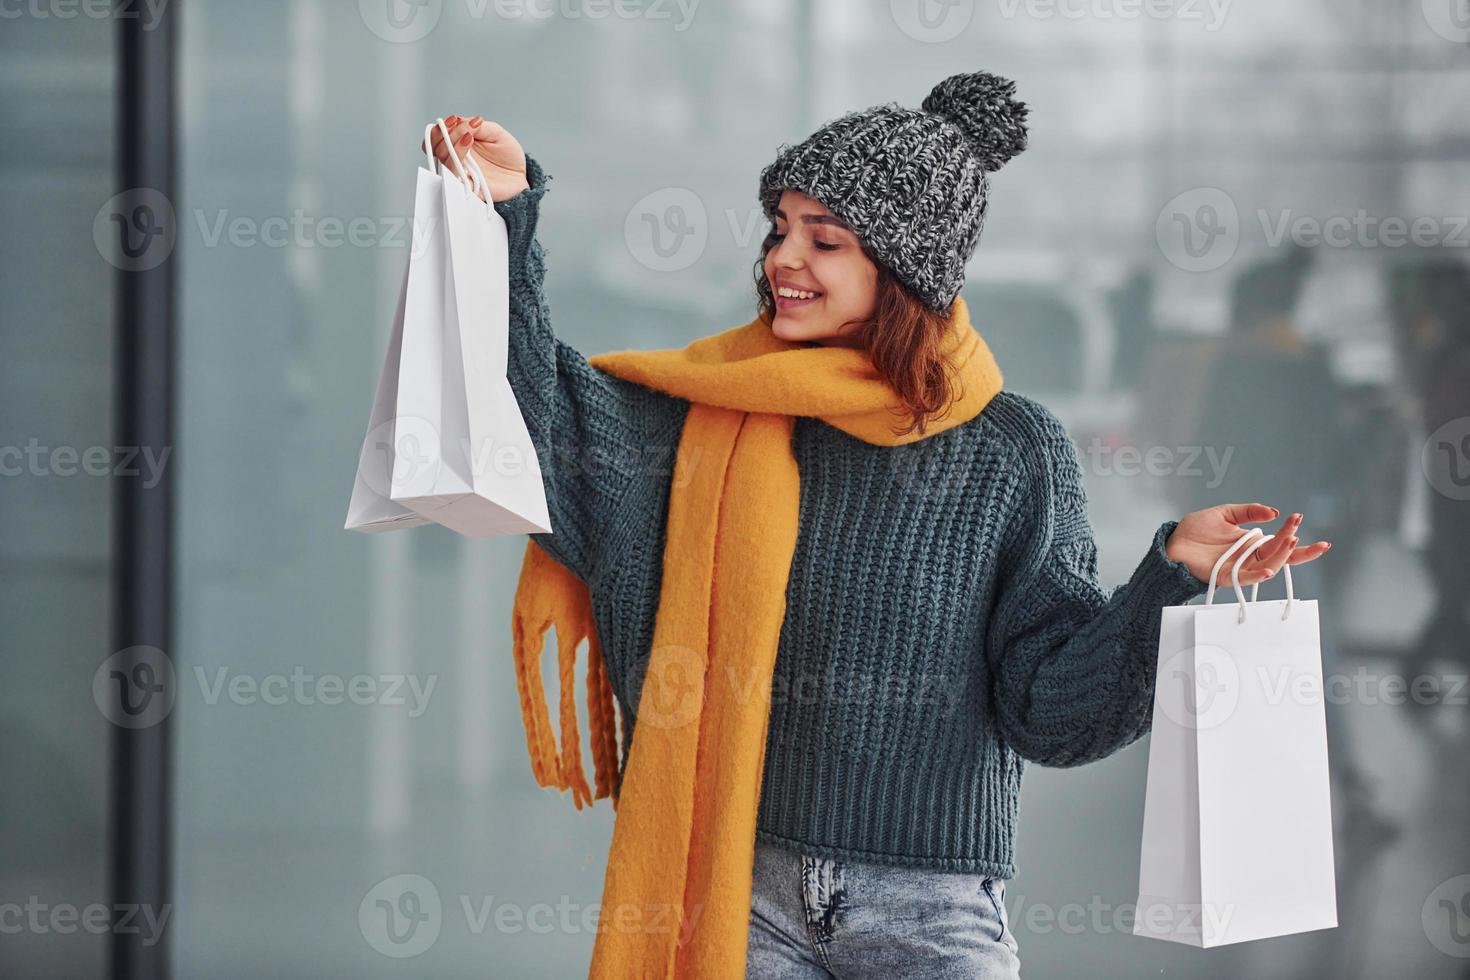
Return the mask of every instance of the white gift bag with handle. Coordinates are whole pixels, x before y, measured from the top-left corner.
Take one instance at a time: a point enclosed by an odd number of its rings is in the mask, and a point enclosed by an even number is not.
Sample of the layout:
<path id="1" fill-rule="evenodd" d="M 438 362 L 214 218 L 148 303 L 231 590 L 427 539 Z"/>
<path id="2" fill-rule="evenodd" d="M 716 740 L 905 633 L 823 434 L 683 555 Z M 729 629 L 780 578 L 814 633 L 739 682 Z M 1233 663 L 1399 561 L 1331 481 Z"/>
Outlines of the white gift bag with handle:
<path id="1" fill-rule="evenodd" d="M 448 246 L 445 230 L 437 161 L 428 153 L 428 169 L 418 168 L 411 244 L 391 334 L 360 456 L 345 529 L 378 532 L 432 523 L 430 519 L 394 499 L 397 493 L 410 493 L 431 484 L 430 466 L 438 462 L 437 426 L 425 418 L 402 413 L 399 402 L 400 377 L 406 365 L 410 376 L 425 374 L 420 365 L 438 363 L 438 349 L 426 354 L 421 348 L 441 333 L 433 324 L 443 316 L 434 306 L 441 307 Z M 404 351 L 405 325 L 410 318 L 415 328 L 412 346 Z"/>
<path id="2" fill-rule="evenodd" d="M 509 320 L 508 248 L 505 224 L 490 202 L 479 199 L 475 191 L 487 185 L 473 154 L 467 155 L 469 173 L 455 155 L 457 176 L 440 172 L 430 152 L 428 169 L 419 169 L 414 212 L 414 247 L 408 263 L 397 318 L 360 457 L 346 528 L 370 532 L 436 522 L 469 537 L 479 538 L 552 531 L 538 458 L 507 377 Z M 426 129 L 425 146 L 435 125 L 450 139 L 442 118 Z"/>
<path id="3" fill-rule="evenodd" d="M 1239 584 L 1240 563 L 1273 536 L 1251 528 L 1216 561 L 1204 605 L 1165 606 L 1162 612 L 1134 935 L 1208 947 L 1335 927 L 1337 916 L 1325 710 L 1317 600 L 1295 598 L 1289 566 L 1283 566 L 1287 598 L 1257 602 L 1255 585 L 1248 604 Z M 1214 605 L 1215 581 L 1226 559 L 1246 545 L 1231 570 L 1237 604 Z"/>

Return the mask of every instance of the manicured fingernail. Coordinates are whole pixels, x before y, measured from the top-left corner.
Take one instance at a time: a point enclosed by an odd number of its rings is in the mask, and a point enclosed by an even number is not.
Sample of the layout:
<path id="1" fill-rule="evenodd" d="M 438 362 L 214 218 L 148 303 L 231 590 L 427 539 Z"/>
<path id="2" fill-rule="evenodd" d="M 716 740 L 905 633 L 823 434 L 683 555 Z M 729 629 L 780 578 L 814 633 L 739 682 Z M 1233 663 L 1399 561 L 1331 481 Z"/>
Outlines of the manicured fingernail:
<path id="1" fill-rule="evenodd" d="M 483 116 L 478 116 L 478 115 L 470 120 L 470 125 L 478 127 L 483 121 Z"/>

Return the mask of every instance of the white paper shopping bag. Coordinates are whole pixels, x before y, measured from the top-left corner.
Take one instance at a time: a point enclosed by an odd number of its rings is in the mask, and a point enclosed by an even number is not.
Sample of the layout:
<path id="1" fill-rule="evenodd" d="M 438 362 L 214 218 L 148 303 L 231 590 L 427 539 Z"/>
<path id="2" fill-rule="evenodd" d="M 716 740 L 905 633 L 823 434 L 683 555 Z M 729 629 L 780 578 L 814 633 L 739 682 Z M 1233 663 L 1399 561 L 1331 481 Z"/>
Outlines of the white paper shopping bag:
<path id="1" fill-rule="evenodd" d="M 388 348 L 378 382 L 367 433 L 360 450 L 358 468 L 344 528 L 366 532 L 380 532 L 430 523 L 429 519 L 392 499 L 392 486 L 414 482 L 421 454 L 416 450 L 420 435 L 411 423 L 405 423 L 401 430 L 396 412 L 408 276 L 407 268 L 400 292 Z"/>
<path id="2" fill-rule="evenodd" d="M 1317 600 L 1295 598 L 1289 567 L 1284 565 L 1287 599 L 1268 601 L 1246 601 L 1238 580 L 1241 561 L 1272 537 L 1252 528 L 1217 560 L 1204 605 L 1163 608 L 1143 828 L 1135 935 L 1208 947 L 1337 926 L 1329 777 Z M 1214 605 L 1215 580 L 1227 557 L 1251 541 L 1231 569 L 1237 604 Z"/>
<path id="3" fill-rule="evenodd" d="M 365 495 L 380 489 L 373 484 L 387 483 L 386 501 L 358 503 L 358 487 L 349 510 L 348 528 L 375 530 L 415 523 L 392 508 L 400 508 L 474 538 L 551 531 L 538 457 L 506 375 L 509 322 L 508 252 L 505 224 L 491 204 L 474 193 L 486 182 L 472 156 L 468 175 L 456 157 L 459 179 L 437 172 L 431 155 L 429 170 L 419 170 L 415 204 L 415 247 L 410 259 L 403 292 L 400 348 L 389 350 L 389 363 L 398 369 L 390 419 L 372 421 L 378 428 L 377 438 L 365 443 L 358 478 Z M 375 508 L 389 514 L 373 524 L 354 524 L 353 514 Z M 393 457 L 388 479 L 381 476 L 382 460 L 366 458 L 371 448 Z M 437 124 L 448 141 L 448 131 L 440 119 Z"/>

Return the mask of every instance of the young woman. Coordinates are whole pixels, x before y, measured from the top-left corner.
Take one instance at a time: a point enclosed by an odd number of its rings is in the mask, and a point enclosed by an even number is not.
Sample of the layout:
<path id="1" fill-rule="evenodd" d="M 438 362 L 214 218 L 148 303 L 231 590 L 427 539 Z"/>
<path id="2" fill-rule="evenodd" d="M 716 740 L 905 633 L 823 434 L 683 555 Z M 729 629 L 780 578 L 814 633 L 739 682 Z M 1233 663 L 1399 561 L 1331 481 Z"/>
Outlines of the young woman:
<path id="1" fill-rule="evenodd" d="M 433 153 L 476 162 L 509 235 L 511 381 L 540 459 L 554 533 L 532 537 L 516 599 L 515 625 L 523 707 L 536 779 L 591 801 L 578 754 L 570 649 L 585 634 L 598 797 L 612 794 L 617 813 L 592 968 L 593 976 L 859 977 L 922 976 L 1016 977 L 1018 946 L 1004 915 L 1023 762 L 1069 767 L 1106 757 L 1141 737 L 1150 726 L 1160 609 L 1203 593 L 1214 562 L 1250 525 L 1281 516 L 1265 503 L 1221 504 L 1160 525 L 1128 583 L 1110 593 L 1101 587 L 1078 454 L 1061 422 L 1038 402 L 1002 389 L 1000 372 L 958 296 L 986 214 L 990 174 L 1026 145 L 1026 111 L 1007 80 L 980 71 L 944 79 L 915 111 L 888 104 L 844 115 L 780 154 L 760 175 L 760 201 L 772 224 L 755 270 L 758 310 L 753 321 L 669 351 L 628 351 L 585 358 L 553 335 L 542 287 L 545 255 L 534 234 L 550 178 L 503 127 L 479 116 L 447 118 L 452 150 L 435 134 Z M 1299 546 L 1299 513 L 1241 567 L 1242 585 L 1322 555 L 1328 542 Z M 560 754 L 537 690 L 542 633 L 557 626 L 562 695 Z M 613 737 L 611 695 L 624 717 L 621 767 Z"/>

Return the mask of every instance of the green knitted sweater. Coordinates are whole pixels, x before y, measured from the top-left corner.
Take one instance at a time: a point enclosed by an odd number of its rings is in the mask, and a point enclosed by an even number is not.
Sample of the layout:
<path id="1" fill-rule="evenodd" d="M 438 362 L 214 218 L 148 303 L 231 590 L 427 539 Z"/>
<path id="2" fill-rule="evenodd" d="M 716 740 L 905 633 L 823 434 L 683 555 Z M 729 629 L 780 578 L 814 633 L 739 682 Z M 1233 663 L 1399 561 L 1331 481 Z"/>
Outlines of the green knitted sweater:
<path id="1" fill-rule="evenodd" d="M 798 532 L 775 671 L 757 829 L 758 838 L 815 856 L 1014 877 L 1013 844 L 1024 759 L 1048 766 L 1074 766 L 1106 757 L 1140 738 L 1150 726 L 1161 608 L 1204 593 L 1207 585 L 1164 551 L 1175 521 L 1162 523 L 1128 582 L 1110 593 L 1101 587 L 1078 453 L 1061 421 L 1033 399 L 1003 390 L 973 420 L 905 446 L 873 446 L 810 416 L 795 419 L 793 449 L 801 477 Z M 510 326 L 509 378 L 539 455 L 554 533 L 533 536 L 546 551 L 587 583 L 610 683 L 624 713 L 623 758 L 630 748 L 657 609 L 672 466 L 689 402 L 601 372 L 553 333 L 543 286 L 545 252 L 534 233 L 550 176 L 528 158 L 529 190 L 496 205 L 509 234 Z"/>

